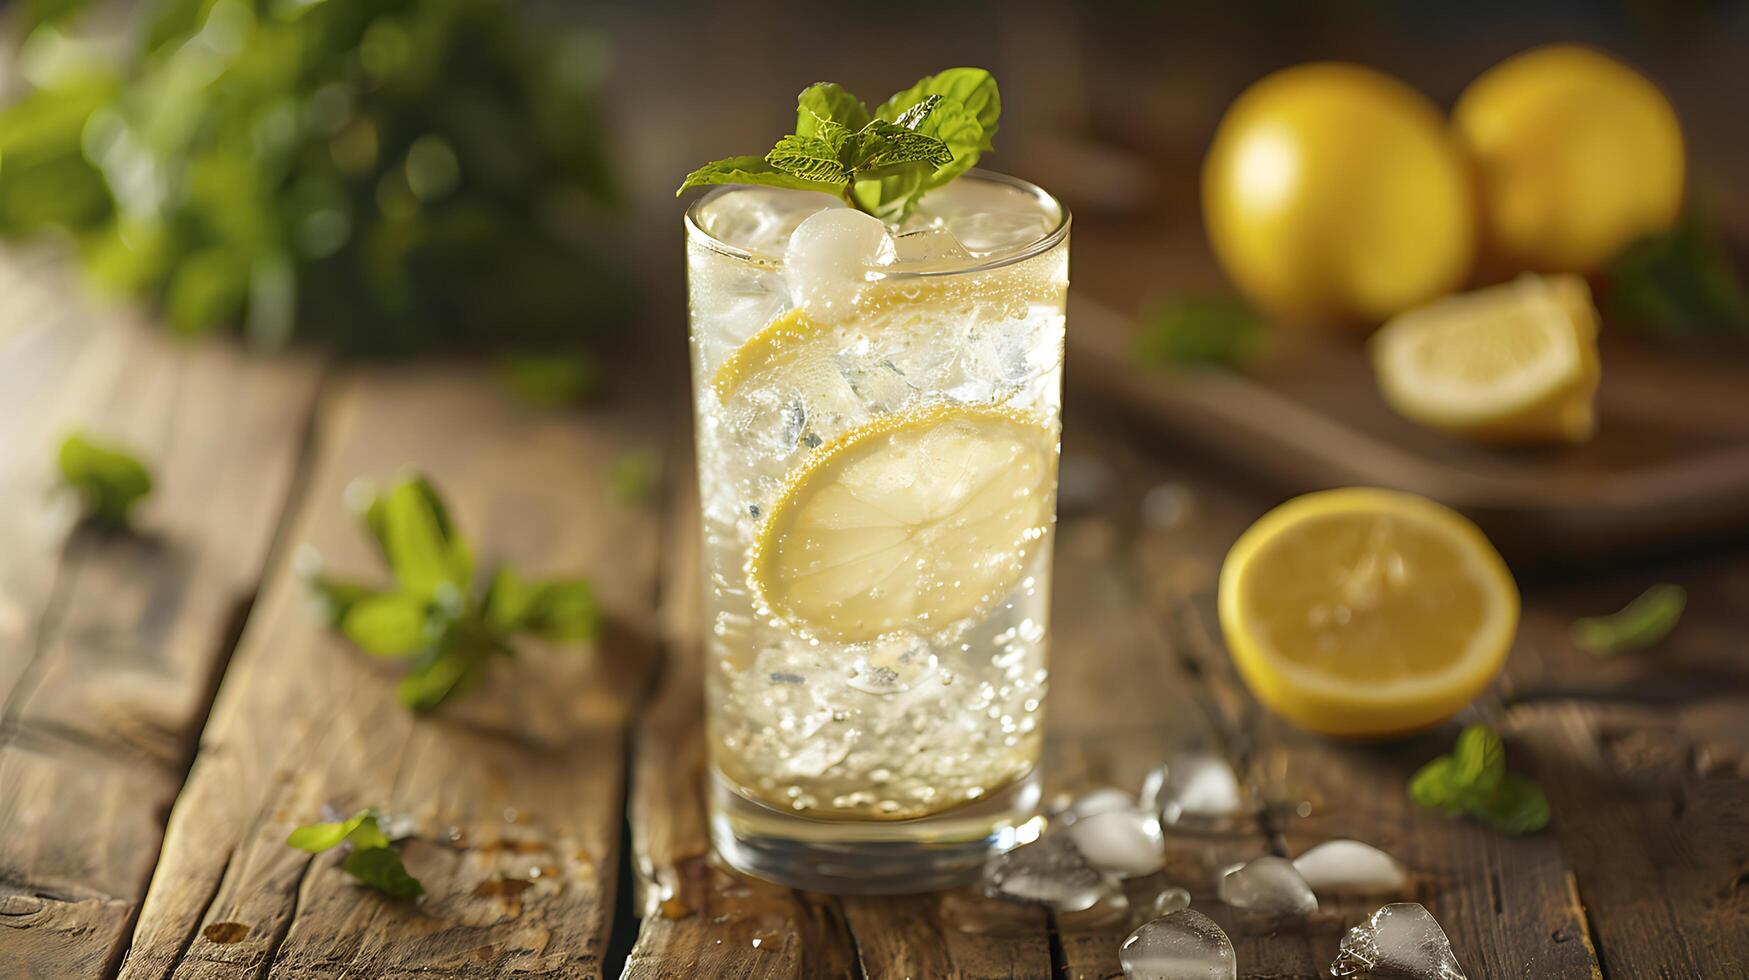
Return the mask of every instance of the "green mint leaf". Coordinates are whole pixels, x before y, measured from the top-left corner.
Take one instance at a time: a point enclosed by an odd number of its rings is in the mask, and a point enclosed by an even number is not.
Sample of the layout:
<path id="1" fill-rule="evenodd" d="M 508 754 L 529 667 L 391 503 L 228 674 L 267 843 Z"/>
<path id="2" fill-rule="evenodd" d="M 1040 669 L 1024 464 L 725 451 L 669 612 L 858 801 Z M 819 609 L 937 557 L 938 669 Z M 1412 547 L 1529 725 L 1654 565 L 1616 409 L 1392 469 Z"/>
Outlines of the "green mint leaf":
<path id="1" fill-rule="evenodd" d="M 429 645 L 434 639 L 432 617 L 426 601 L 410 595 L 395 593 L 365 597 L 353 603 L 339 624 L 344 635 L 363 650 L 376 656 L 397 657 L 409 655 Z"/>
<path id="2" fill-rule="evenodd" d="M 423 598 L 435 597 L 446 585 L 452 591 L 466 591 L 472 578 L 472 557 L 467 545 L 459 536 L 437 491 L 425 477 L 418 476 L 399 483 L 380 499 L 380 529 L 380 538 L 391 569 L 406 593 Z"/>
<path id="3" fill-rule="evenodd" d="M 621 454 L 611 463 L 607 475 L 608 490 L 618 501 L 628 506 L 641 506 L 647 504 L 653 499 L 660 476 L 661 467 L 657 457 L 653 453 L 643 450 L 633 450 Z"/>
<path id="4" fill-rule="evenodd" d="M 839 185 L 801 178 L 774 167 L 762 156 L 749 155 L 730 158 L 713 162 L 691 172 L 677 191 L 676 197 L 693 187 L 724 184 L 746 184 L 822 192 L 838 196 L 843 188 Z"/>
<path id="5" fill-rule="evenodd" d="M 931 169 L 951 161 L 952 155 L 946 143 L 935 137 L 921 133 L 897 124 L 876 120 L 847 140 L 845 153 L 850 156 L 849 166 L 856 171 L 859 178 L 879 178 L 887 168 L 910 164 L 927 164 Z"/>
<path id="6" fill-rule="evenodd" d="M 518 628 L 550 640 L 561 641 L 582 641 L 596 638 L 599 633 L 599 608 L 592 588 L 588 582 L 580 580 L 561 580 L 542 583 L 535 587 L 533 599 Z"/>
<path id="7" fill-rule="evenodd" d="M 998 127 L 1001 108 L 1000 95 L 996 81 L 988 71 L 980 68 L 962 67 L 949 69 L 920 79 L 909 88 L 893 95 L 876 109 L 875 117 L 896 122 L 904 111 L 934 95 L 958 104 L 978 125 L 981 136 L 976 149 L 980 152 L 993 150 L 992 141 Z"/>
<path id="8" fill-rule="evenodd" d="M 414 898 L 424 893 L 423 885 L 407 872 L 400 856 L 393 848 L 382 846 L 356 849 L 342 861 L 342 869 L 366 885 L 394 898 Z"/>
<path id="9" fill-rule="evenodd" d="M 1412 800 L 1423 807 L 1439 809 L 1451 815 L 1462 812 L 1464 794 L 1461 782 L 1456 773 L 1456 766 L 1450 756 L 1440 756 L 1419 769 L 1410 780 L 1408 791 Z"/>
<path id="10" fill-rule="evenodd" d="M 331 627 L 338 627 L 354 605 L 363 600 L 378 595 L 378 591 L 359 583 L 341 580 L 318 574 L 305 578 L 307 586 L 319 605 L 321 620 Z"/>
<path id="11" fill-rule="evenodd" d="M 1659 584 L 1649 588 L 1619 611 L 1611 615 L 1579 619 L 1572 625 L 1573 642 L 1580 648 L 1596 654 L 1609 655 L 1640 649 L 1657 643 L 1673 630 L 1685 609 L 1686 593 L 1679 585 Z"/>
<path id="12" fill-rule="evenodd" d="M 1678 341 L 1749 335 L 1749 291 L 1730 251 L 1717 231 L 1693 212 L 1672 229 L 1635 240 L 1613 260 L 1606 273 L 1606 302 L 1611 318 Z"/>
<path id="13" fill-rule="evenodd" d="M 1496 831 L 1511 835 L 1524 835 L 1540 830 L 1550 822 L 1549 802 L 1542 790 L 1528 778 L 1515 774 L 1504 777 L 1494 791 L 1476 804 L 1472 811 L 1481 820 Z"/>
<path id="14" fill-rule="evenodd" d="M 398 696 L 405 707 L 421 712 L 433 710 L 449 698 L 475 685 L 483 677 L 487 662 L 495 654 L 509 654 L 512 650 L 499 636 L 463 621 L 452 625 L 439 644 L 416 657 L 398 688 Z"/>
<path id="15" fill-rule="evenodd" d="M 796 136 L 820 136 L 820 123 L 827 123 L 847 131 L 861 130 L 871 119 L 868 109 L 862 101 L 836 83 L 820 82 L 806 88 L 798 96 Z"/>
<path id="16" fill-rule="evenodd" d="M 368 820 L 375 828 L 374 812 L 365 808 L 346 821 L 314 823 L 298 827 L 288 837 L 286 843 L 290 846 L 313 853 L 317 853 L 328 850 L 344 842 Z"/>
<path id="17" fill-rule="evenodd" d="M 1486 726 L 1470 725 L 1461 732 L 1452 754 L 1454 764 L 1453 775 L 1462 791 L 1468 794 L 1485 795 L 1494 791 L 1505 774 L 1505 748 L 1500 736 Z"/>
<path id="18" fill-rule="evenodd" d="M 831 185 L 841 187 L 851 180 L 853 171 L 840 161 L 837 147 L 823 138 L 791 135 L 781 139 L 767 155 L 765 159 L 771 166 L 796 178 L 814 183 Z"/>
<path id="19" fill-rule="evenodd" d="M 1244 303 L 1229 297 L 1180 294 L 1170 296 L 1158 302 L 1143 315 L 1141 330 L 1132 348 L 1133 356 L 1143 364 L 1158 366 L 1208 365 L 1239 369 L 1254 363 L 1267 347 L 1268 324 Z"/>
<path id="20" fill-rule="evenodd" d="M 152 490 L 152 480 L 149 470 L 135 456 L 112 444 L 101 442 L 81 433 L 68 436 L 59 447 L 58 464 L 62 482 L 77 493 L 88 516 L 98 523 L 114 527 L 126 526 L 132 508 Z"/>
<path id="21" fill-rule="evenodd" d="M 519 628 L 533 606 L 535 591 L 523 582 L 513 569 L 505 567 L 498 570 L 490 581 L 483 603 L 483 614 L 488 628 L 500 633 L 512 632 Z"/>
<path id="22" fill-rule="evenodd" d="M 598 357 L 589 351 L 578 351 L 573 353 L 512 355 L 500 358 L 497 371 L 503 383 L 525 401 L 540 407 L 554 408 L 579 402 L 594 394 L 600 383 L 601 365 Z"/>

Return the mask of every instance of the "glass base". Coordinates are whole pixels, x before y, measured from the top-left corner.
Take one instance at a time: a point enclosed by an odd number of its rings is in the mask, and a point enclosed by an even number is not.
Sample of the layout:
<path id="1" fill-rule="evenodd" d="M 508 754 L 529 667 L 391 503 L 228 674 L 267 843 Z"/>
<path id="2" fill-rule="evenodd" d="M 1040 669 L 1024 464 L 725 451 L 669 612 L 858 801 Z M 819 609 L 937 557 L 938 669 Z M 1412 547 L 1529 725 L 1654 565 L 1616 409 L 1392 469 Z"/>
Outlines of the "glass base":
<path id="1" fill-rule="evenodd" d="M 1016 846 L 1018 829 L 1036 815 L 1040 793 L 1038 768 L 986 799 L 939 814 L 901 821 L 827 821 L 800 817 L 744 798 L 714 771 L 709 780 L 711 839 L 721 859 L 738 871 L 788 887 L 838 894 L 907 894 L 955 888 L 976 882 L 989 855 Z"/>

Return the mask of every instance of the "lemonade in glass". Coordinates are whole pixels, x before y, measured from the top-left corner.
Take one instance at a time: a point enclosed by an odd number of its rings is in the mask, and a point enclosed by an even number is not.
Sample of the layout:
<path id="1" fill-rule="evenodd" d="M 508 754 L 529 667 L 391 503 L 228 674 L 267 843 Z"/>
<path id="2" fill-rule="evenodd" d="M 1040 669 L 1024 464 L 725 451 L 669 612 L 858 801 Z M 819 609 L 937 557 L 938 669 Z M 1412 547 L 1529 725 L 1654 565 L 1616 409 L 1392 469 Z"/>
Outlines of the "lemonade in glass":
<path id="1" fill-rule="evenodd" d="M 736 868 L 786 884 L 833 891 L 918 891 L 962 883 L 1033 814 L 1047 677 L 1048 610 L 1060 417 L 1070 216 L 1049 194 L 1019 180 L 971 170 L 943 183 L 884 221 L 840 199 L 782 186 L 723 186 L 696 201 L 686 216 L 691 342 L 705 575 L 704 628 L 713 841 Z"/>

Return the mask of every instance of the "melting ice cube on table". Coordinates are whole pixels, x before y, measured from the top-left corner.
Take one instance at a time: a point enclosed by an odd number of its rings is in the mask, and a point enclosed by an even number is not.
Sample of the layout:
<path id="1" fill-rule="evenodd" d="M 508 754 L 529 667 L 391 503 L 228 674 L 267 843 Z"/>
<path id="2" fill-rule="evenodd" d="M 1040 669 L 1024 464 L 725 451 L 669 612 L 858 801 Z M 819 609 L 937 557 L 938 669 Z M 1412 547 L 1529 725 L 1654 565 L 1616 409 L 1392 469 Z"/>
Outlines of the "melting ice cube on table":
<path id="1" fill-rule="evenodd" d="M 1123 878 L 1144 876 L 1160 871 L 1164 861 L 1164 841 L 1158 818 L 1147 812 L 1127 806 L 1076 817 L 1065 832 L 1094 867 Z"/>
<path id="2" fill-rule="evenodd" d="M 984 892 L 991 897 L 1044 904 L 1060 911 L 1078 911 L 1090 908 L 1109 892 L 1117 889 L 1117 883 L 1093 867 L 1066 834 L 1051 832 L 1030 843 L 1019 846 L 992 858 L 984 870 Z"/>
<path id="3" fill-rule="evenodd" d="M 853 304 L 860 289 L 867 283 L 867 273 L 893 261 L 893 242 L 882 222 L 873 216 L 848 208 L 830 208 L 811 215 L 794 230 L 783 257 L 788 284 L 799 305 L 815 316 L 830 317 Z"/>
<path id="4" fill-rule="evenodd" d="M 1226 760 L 1210 752 L 1195 751 L 1176 754 L 1163 766 L 1150 773 L 1143 787 L 1143 805 L 1157 808 L 1163 821 L 1169 825 L 1185 822 L 1215 822 L 1238 813 L 1242 807 L 1242 797 L 1236 774 Z"/>
<path id="5" fill-rule="evenodd" d="M 1189 907 L 1193 898 L 1186 889 L 1175 886 L 1167 886 L 1158 892 L 1148 904 L 1147 909 L 1151 917 L 1164 916 Z"/>
<path id="6" fill-rule="evenodd" d="M 1222 901 L 1234 907 L 1265 913 L 1306 915 L 1318 910 L 1318 902 L 1316 896 L 1292 863 L 1278 856 L 1265 855 L 1226 871 L 1219 881 L 1218 894 Z"/>
<path id="7" fill-rule="evenodd" d="M 1453 953 L 1448 937 L 1425 907 L 1417 903 L 1393 903 L 1378 909 L 1363 923 L 1351 929 L 1340 943 L 1339 952 L 1330 969 L 1334 977 L 1399 977 L 1411 980 L 1467 980 Z"/>
<path id="8" fill-rule="evenodd" d="M 1237 980 L 1236 957 L 1230 940 L 1217 924 L 1199 912 L 1183 909 L 1144 924 L 1126 938 L 1119 950 L 1120 962 L 1127 980 Z"/>
<path id="9" fill-rule="evenodd" d="M 1332 895 L 1347 894 L 1383 894 L 1401 892 L 1409 886 L 1409 875 L 1402 863 L 1384 851 L 1357 840 L 1335 839 L 1314 846 L 1293 860 L 1293 865 L 1315 893 Z"/>
<path id="10" fill-rule="evenodd" d="M 1135 808 L 1135 802 L 1125 791 L 1112 787 L 1103 787 L 1091 791 L 1075 799 L 1069 807 L 1068 812 L 1079 818 L 1117 810 L 1126 810 Z"/>

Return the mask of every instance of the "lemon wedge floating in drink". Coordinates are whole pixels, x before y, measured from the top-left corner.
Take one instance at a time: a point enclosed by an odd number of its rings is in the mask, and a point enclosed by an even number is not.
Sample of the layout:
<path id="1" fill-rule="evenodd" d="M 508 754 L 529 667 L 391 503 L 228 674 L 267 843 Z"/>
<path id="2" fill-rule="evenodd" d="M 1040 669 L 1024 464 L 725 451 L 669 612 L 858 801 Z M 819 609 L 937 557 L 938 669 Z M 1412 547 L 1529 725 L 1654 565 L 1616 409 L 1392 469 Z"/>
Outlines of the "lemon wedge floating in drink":
<path id="1" fill-rule="evenodd" d="M 1525 276 L 1513 282 L 1447 298 L 1403 314 L 1387 323 L 1371 341 L 1372 360 L 1383 397 L 1396 412 L 1412 420 L 1478 441 L 1514 444 L 1581 443 L 1594 431 L 1593 400 L 1601 377 L 1597 348 L 1597 314 L 1584 281 L 1576 276 Z"/>
<path id="2" fill-rule="evenodd" d="M 862 642 L 901 628 L 943 629 L 994 606 L 1016 588 L 1036 550 L 1046 546 L 1052 521 L 1057 439 L 1055 429 L 1023 415 L 994 407 L 948 404 L 881 418 L 853 430 L 822 449 L 790 480 L 767 516 L 749 561 L 751 581 L 771 611 L 818 637 L 839 642 Z"/>
<path id="3" fill-rule="evenodd" d="M 1219 617 L 1228 648 L 1244 680 L 1263 705 L 1304 728 L 1331 735 L 1375 736 L 1414 731 L 1448 718 L 1480 694 L 1501 669 L 1513 640 L 1519 613 L 1519 595 L 1506 565 L 1479 529 L 1452 510 L 1417 495 L 1357 487 L 1297 497 L 1265 515 L 1240 537 L 1224 561 L 1219 584 Z"/>

